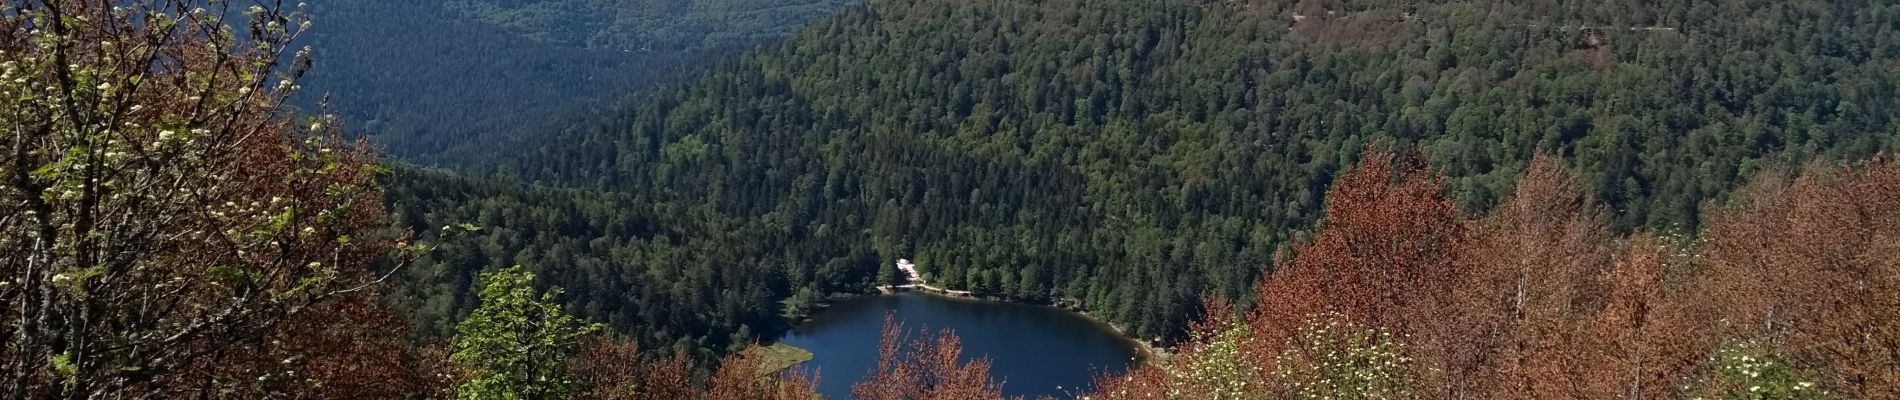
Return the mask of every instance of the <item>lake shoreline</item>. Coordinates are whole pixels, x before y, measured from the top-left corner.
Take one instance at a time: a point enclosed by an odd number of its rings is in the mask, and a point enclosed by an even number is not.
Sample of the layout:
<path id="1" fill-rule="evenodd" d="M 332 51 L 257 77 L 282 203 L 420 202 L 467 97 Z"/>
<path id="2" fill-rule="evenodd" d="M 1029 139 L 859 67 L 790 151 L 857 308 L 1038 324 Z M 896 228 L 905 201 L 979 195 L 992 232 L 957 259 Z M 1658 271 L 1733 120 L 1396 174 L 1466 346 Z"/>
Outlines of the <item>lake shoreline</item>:
<path id="1" fill-rule="evenodd" d="M 832 294 L 815 303 L 801 315 L 783 315 L 788 326 L 795 326 L 811 322 L 815 314 L 831 309 L 836 303 L 871 297 L 901 296 L 907 292 L 951 301 L 1023 306 L 1045 308 L 1076 317 L 1085 322 L 1113 333 L 1115 337 L 1132 346 L 1136 359 L 1133 368 L 1147 365 L 1160 366 L 1174 355 L 1168 349 L 1131 335 L 1121 326 L 1099 317 L 1079 306 L 1080 301 L 1060 301 L 1047 304 L 1012 300 L 991 296 L 978 296 L 969 291 L 952 289 L 931 285 L 908 259 L 898 259 L 895 264 L 899 272 L 905 275 L 906 285 L 885 284 L 872 286 L 873 291 L 851 294 Z M 801 361 L 784 366 L 778 370 L 787 370 L 805 363 Z M 782 336 L 764 344 L 781 345 Z"/>
<path id="2" fill-rule="evenodd" d="M 1085 309 L 1059 306 L 1055 304 L 1015 301 L 987 296 L 976 296 L 935 292 L 930 290 L 886 290 L 889 286 L 879 286 L 877 292 L 833 296 L 817 303 L 810 313 L 814 314 L 829 309 L 833 303 L 871 297 L 896 296 L 906 293 L 913 293 L 956 301 L 965 301 L 1029 306 L 1050 308 L 1078 316 L 1087 321 L 1105 328 L 1115 333 L 1119 337 L 1133 344 L 1142 365 L 1160 365 L 1173 357 L 1173 353 L 1166 348 L 1158 346 L 1129 334 L 1122 326 L 1115 324 L 1097 316 Z M 795 319 L 788 318 L 787 321 L 791 326 L 811 321 L 811 315 L 802 315 Z M 777 343 L 776 338 L 770 343 Z"/>
<path id="3" fill-rule="evenodd" d="M 824 394 L 848 395 L 849 385 L 863 376 L 861 371 L 875 367 L 881 328 L 894 316 L 904 326 L 910 340 L 927 340 L 937 332 L 952 331 L 963 340 L 962 360 L 989 358 L 994 376 L 1011 383 L 1004 392 L 1033 398 L 1044 395 L 1067 397 L 1092 386 L 1104 375 L 1113 376 L 1160 363 L 1165 354 L 1092 315 L 1047 303 L 943 295 L 929 292 L 880 295 L 875 292 L 832 297 L 830 305 L 773 342 L 809 349 L 815 356 L 811 363 L 799 364 L 799 368 L 825 370 Z"/>

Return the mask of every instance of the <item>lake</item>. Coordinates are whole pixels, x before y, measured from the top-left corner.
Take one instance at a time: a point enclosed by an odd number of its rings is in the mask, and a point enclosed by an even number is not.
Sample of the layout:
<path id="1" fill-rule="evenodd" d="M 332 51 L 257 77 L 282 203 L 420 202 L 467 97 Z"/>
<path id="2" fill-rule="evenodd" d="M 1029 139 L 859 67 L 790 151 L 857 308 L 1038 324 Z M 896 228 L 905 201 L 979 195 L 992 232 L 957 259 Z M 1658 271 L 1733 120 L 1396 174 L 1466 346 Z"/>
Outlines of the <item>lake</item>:
<path id="1" fill-rule="evenodd" d="M 819 391 L 831 399 L 850 399 L 850 389 L 874 367 L 885 314 L 892 313 L 913 334 L 951 329 L 962 339 L 964 360 L 986 355 L 992 361 L 991 378 L 1004 381 L 1004 395 L 1072 397 L 1090 384 L 1097 373 L 1121 373 L 1139 361 L 1136 343 L 1117 334 L 1106 326 L 1073 313 L 1052 307 L 980 301 L 911 293 L 856 298 L 839 302 L 790 331 L 780 342 L 810 350 L 815 358 L 799 367 L 823 371 Z"/>

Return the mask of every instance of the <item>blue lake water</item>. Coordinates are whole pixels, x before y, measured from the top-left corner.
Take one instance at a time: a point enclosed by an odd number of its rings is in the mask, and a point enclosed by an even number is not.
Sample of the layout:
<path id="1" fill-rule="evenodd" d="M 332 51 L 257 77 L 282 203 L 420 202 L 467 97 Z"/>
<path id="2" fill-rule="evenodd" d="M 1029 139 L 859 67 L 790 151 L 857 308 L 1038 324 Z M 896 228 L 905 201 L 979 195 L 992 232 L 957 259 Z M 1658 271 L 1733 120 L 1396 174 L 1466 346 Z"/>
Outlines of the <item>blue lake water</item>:
<path id="1" fill-rule="evenodd" d="M 911 293 L 857 298 L 839 302 L 790 331 L 780 342 L 813 351 L 814 359 L 800 367 L 822 371 L 820 391 L 830 399 L 850 399 L 850 389 L 874 367 L 884 318 L 890 312 L 913 333 L 951 329 L 962 339 L 964 359 L 985 356 L 992 360 L 991 377 L 1003 381 L 1004 395 L 1032 398 L 1044 395 L 1068 398 L 1083 391 L 1099 373 L 1121 373 L 1138 362 L 1136 344 L 1101 324 L 1069 312 L 1052 307 L 977 301 Z"/>

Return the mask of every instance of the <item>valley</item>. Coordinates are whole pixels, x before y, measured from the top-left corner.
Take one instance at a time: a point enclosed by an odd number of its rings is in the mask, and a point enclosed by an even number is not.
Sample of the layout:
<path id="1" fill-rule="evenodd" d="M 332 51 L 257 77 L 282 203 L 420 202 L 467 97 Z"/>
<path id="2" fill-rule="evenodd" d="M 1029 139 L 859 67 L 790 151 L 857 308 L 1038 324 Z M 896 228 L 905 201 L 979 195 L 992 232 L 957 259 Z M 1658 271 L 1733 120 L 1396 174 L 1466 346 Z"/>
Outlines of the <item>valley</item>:
<path id="1" fill-rule="evenodd" d="M 0 0 L 0 254 L 0 398 L 585 399 L 781 400 L 1642 398 L 1897 399 L 1900 395 L 1900 5 L 1888 1 L 1064 0 L 326 0 L 315 4 L 200 0 Z"/>

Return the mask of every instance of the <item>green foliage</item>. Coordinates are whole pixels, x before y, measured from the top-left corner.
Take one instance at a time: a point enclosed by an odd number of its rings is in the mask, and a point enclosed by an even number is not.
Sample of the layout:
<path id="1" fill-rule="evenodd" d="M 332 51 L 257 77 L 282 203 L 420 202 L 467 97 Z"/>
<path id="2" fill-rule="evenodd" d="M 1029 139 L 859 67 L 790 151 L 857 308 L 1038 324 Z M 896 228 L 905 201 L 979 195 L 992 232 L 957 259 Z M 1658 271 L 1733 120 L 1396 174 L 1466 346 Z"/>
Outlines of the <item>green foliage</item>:
<path id="1" fill-rule="evenodd" d="M 52 371 L 55 373 L 61 384 L 69 387 L 73 385 L 79 374 L 78 366 L 74 364 L 70 353 L 61 353 L 54 355 L 51 359 Z"/>
<path id="2" fill-rule="evenodd" d="M 780 316 L 786 299 L 793 295 L 785 254 L 804 254 L 805 249 L 767 248 L 769 235 L 694 213 L 671 212 L 642 203 L 640 197 L 607 192 L 514 184 L 501 180 L 472 178 L 405 166 L 387 178 L 386 198 L 401 228 L 418 233 L 417 242 L 439 243 L 404 270 L 389 300 L 407 315 L 423 337 L 453 334 L 454 323 L 479 305 L 477 273 L 521 264 L 546 284 L 564 288 L 573 294 L 559 299 L 579 316 L 604 323 L 649 350 L 665 353 L 689 351 L 702 361 L 716 359 L 720 349 L 753 342 L 754 336 L 734 343 L 732 335 L 744 326 L 769 337 L 788 327 Z M 863 293 L 870 288 L 862 273 L 842 273 L 834 271 L 873 267 L 868 258 L 860 262 L 843 261 L 805 270 L 802 287 L 811 293 L 806 308 L 833 292 Z"/>
<path id="3" fill-rule="evenodd" d="M 821 300 L 820 295 L 810 287 L 801 287 L 794 293 L 782 301 L 782 310 L 781 315 L 788 319 L 796 319 L 803 318 L 813 312 L 818 304 Z"/>
<path id="4" fill-rule="evenodd" d="M 1615 228 L 1692 231 L 1700 222 L 1699 206 L 1727 195 L 1753 163 L 1865 157 L 1897 145 L 1900 37 L 1889 22 L 1897 6 L 1875 1 L 1711 4 L 1667 0 L 1611 10 L 1570 3 L 1519 7 L 1516 3 L 1376 4 L 1307 8 L 1290 1 L 1214 2 L 1101 1 L 1052 3 L 1017 0 L 974 2 L 877 0 L 812 25 L 781 45 L 754 52 L 687 84 L 666 88 L 587 129 L 576 129 L 504 166 L 507 175 L 532 181 L 638 195 L 631 208 L 694 215 L 696 223 L 755 233 L 776 265 L 801 264 L 814 274 L 868 245 L 882 264 L 897 256 L 918 259 L 945 286 L 1013 300 L 1076 303 L 1144 336 L 1179 338 L 1200 297 L 1217 296 L 1244 302 L 1275 251 L 1320 219 L 1324 190 L 1368 143 L 1415 148 L 1447 176 L 1447 188 L 1465 210 L 1483 210 L 1502 198 L 1536 150 L 1563 155 L 1614 215 Z M 844 270 L 847 282 L 887 278 L 881 267 Z M 821 283 L 839 276 L 790 278 Z"/>
<path id="5" fill-rule="evenodd" d="M 385 255 L 393 239 L 375 236 L 351 244 L 335 240 L 345 235 L 376 236 L 383 225 L 373 197 L 380 193 L 364 173 L 368 150 L 343 143 L 334 130 L 310 127 L 281 106 L 311 62 L 290 44 L 307 28 L 308 14 L 300 7 L 261 3 L 245 6 L 223 1 L 8 1 L 0 10 L 0 130 L 7 133 L 0 155 L 0 244 L 0 296 L 7 299 L 0 329 L 11 333 L 0 356 L 0 392 L 9 398 L 181 397 L 188 393 L 215 393 L 248 398 L 278 388 L 261 378 L 279 366 L 256 368 L 246 362 L 256 356 L 315 351 L 271 340 L 289 325 L 309 322 L 334 304 L 360 299 L 376 279 L 366 270 L 369 258 Z"/>
<path id="6" fill-rule="evenodd" d="M 810 304 L 799 294 L 863 293 L 870 283 L 894 280 L 891 258 L 914 258 L 943 286 L 1016 301 L 1075 304 L 1145 337 L 1180 338 L 1203 296 L 1249 301 L 1252 286 L 1280 249 L 1321 218 L 1325 188 L 1371 144 L 1414 147 L 1447 176 L 1446 189 L 1470 212 L 1502 199 L 1536 150 L 1562 155 L 1611 212 L 1618 230 L 1694 231 L 1701 206 L 1722 197 L 1761 165 L 1866 156 L 1898 147 L 1900 38 L 1889 23 L 1900 8 L 1882 1 L 1812 1 L 1722 4 L 1669 0 L 1613 9 L 1566 1 L 1525 7 L 1503 2 L 1305 6 L 1290 1 L 1177 2 L 887 1 L 854 7 L 687 82 L 654 90 L 619 110 L 578 123 L 511 102 L 488 114 L 554 121 L 540 146 L 472 139 L 484 151 L 463 161 L 495 166 L 495 179 L 442 179 L 391 190 L 392 201 L 423 231 L 451 221 L 474 221 L 489 231 L 479 243 L 455 246 L 426 262 L 448 267 L 414 278 L 407 297 L 437 325 L 472 307 L 465 292 L 474 270 L 523 262 L 580 294 L 571 303 L 581 314 L 639 333 L 646 348 L 723 348 L 741 325 L 769 334 Z M 666 25 L 604 1 L 455 1 L 463 15 L 506 27 L 504 55 L 516 46 L 610 46 L 644 40 L 606 27 Z M 555 62 L 556 58 L 493 56 L 555 65 L 519 67 L 557 71 L 586 62 Z M 710 2 L 675 2 L 689 10 L 720 10 Z"/>
<path id="7" fill-rule="evenodd" d="M 1723 345 L 1709 359 L 1707 376 L 1690 391 L 1691 396 L 1698 399 L 1742 400 L 1805 400 L 1838 398 L 1816 386 L 1812 376 L 1796 368 L 1783 358 L 1764 350 L 1765 346 L 1751 342 L 1731 342 Z"/>
<path id="8" fill-rule="evenodd" d="M 1313 400 L 1324 399 L 1401 399 L 1416 398 L 1411 392 L 1414 382 L 1411 359 L 1404 355 L 1404 349 L 1388 331 L 1348 321 L 1343 315 L 1330 314 L 1314 319 L 1311 324 L 1301 329 L 1278 360 L 1274 378 L 1288 398 Z"/>
<path id="9" fill-rule="evenodd" d="M 633 0 L 504 1 L 500 0 L 449 0 L 446 7 L 474 19 L 501 26 L 509 31 L 538 41 L 615 50 L 648 52 L 721 47 L 773 38 L 789 33 L 801 22 L 828 14 L 849 2 L 841 0 Z"/>
<path id="10" fill-rule="evenodd" d="M 568 371 L 567 362 L 577 352 L 582 338 L 599 330 L 599 326 L 587 323 L 562 311 L 555 298 L 561 291 L 557 288 L 538 295 L 532 284 L 535 275 L 517 266 L 482 274 L 481 305 L 459 324 L 451 359 L 474 374 L 473 378 L 459 387 L 456 395 L 460 399 L 556 399 L 569 397 L 574 382 Z"/>

